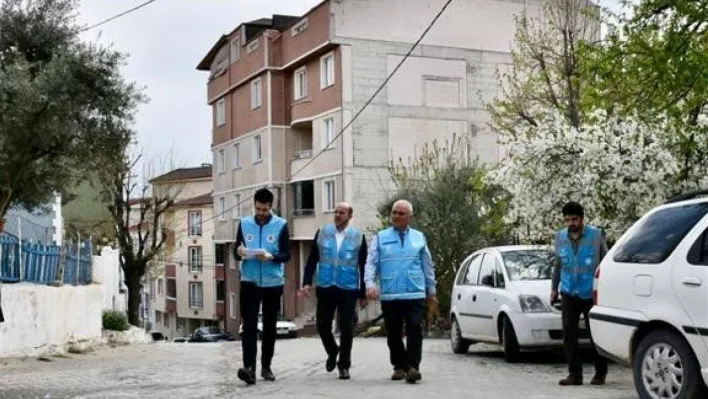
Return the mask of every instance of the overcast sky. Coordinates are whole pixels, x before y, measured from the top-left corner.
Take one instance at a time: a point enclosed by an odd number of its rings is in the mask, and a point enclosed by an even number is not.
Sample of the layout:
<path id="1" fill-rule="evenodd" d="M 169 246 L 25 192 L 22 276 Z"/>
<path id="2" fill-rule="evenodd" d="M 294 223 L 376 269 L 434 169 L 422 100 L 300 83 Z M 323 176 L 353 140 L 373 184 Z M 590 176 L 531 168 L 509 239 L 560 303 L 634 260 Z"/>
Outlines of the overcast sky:
<path id="1" fill-rule="evenodd" d="M 129 54 L 128 64 L 121 69 L 125 77 L 145 87 L 145 93 L 151 101 L 141 106 L 136 117 L 136 127 L 140 145 L 147 153 L 156 158 L 164 158 L 172 151 L 179 166 L 197 166 L 203 162 L 211 163 L 211 112 L 206 103 L 207 72 L 196 71 L 196 66 L 221 34 L 230 32 L 241 22 L 279 14 L 301 15 L 322 0 L 158 0 L 149 5 L 81 35 L 83 39 L 112 46 L 117 50 Z M 144 2 L 144 0 L 82 0 L 78 22 L 89 26 Z M 619 0 L 600 0 L 603 6 L 616 7 Z"/>

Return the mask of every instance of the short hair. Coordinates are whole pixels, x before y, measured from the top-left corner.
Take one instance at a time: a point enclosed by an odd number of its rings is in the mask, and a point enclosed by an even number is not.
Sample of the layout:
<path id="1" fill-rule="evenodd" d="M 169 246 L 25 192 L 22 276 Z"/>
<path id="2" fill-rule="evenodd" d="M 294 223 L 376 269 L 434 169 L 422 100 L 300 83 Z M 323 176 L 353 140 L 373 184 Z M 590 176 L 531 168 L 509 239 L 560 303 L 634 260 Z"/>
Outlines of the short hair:
<path id="1" fill-rule="evenodd" d="M 583 218 L 584 216 L 584 209 L 582 205 L 574 201 L 570 201 L 565 204 L 562 209 L 562 213 L 564 217 L 569 216 L 577 216 Z"/>
<path id="2" fill-rule="evenodd" d="M 262 188 L 258 190 L 257 190 L 254 195 L 254 202 L 258 202 L 263 204 L 267 204 L 270 206 L 272 206 L 274 200 L 274 196 L 272 192 L 266 188 Z"/>
<path id="3" fill-rule="evenodd" d="M 353 214 L 353 207 L 348 203 L 343 201 L 336 204 L 335 208 L 340 206 L 344 206 L 347 210 L 350 216 L 354 215 Z"/>
<path id="4" fill-rule="evenodd" d="M 399 205 L 403 205 L 409 212 L 410 215 L 413 215 L 413 207 L 411 203 L 409 201 L 405 200 L 398 200 L 392 205 L 392 209 Z"/>

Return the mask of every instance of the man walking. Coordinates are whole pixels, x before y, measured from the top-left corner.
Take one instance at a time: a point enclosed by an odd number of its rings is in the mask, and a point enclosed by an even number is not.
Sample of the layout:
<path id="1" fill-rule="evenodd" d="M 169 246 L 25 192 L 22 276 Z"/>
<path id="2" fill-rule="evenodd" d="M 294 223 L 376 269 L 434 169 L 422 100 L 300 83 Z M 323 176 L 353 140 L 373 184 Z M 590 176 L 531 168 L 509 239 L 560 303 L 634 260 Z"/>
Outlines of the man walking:
<path id="1" fill-rule="evenodd" d="M 256 383 L 255 370 L 256 363 L 259 308 L 262 310 L 261 377 L 268 381 L 275 381 L 275 376 L 271 369 L 271 362 L 274 355 L 277 319 L 279 314 L 284 282 L 284 264 L 290 260 L 290 240 L 287 221 L 271 213 L 274 197 L 271 191 L 264 188 L 256 191 L 254 198 L 255 216 L 242 217 L 237 234 L 238 246 L 234 254 L 236 261 L 241 261 L 240 306 L 243 327 L 242 346 L 244 367 L 238 370 L 238 378 L 251 385 Z"/>
<path id="2" fill-rule="evenodd" d="M 317 287 L 316 291 L 317 303 L 317 328 L 328 357 L 326 363 L 326 369 L 329 373 L 338 367 L 340 379 L 350 379 L 351 353 L 353 341 L 353 334 L 357 318 L 356 309 L 357 298 L 363 308 L 366 304 L 366 293 L 363 278 L 367 254 L 366 241 L 361 231 L 349 223 L 353 215 L 353 208 L 348 203 L 339 203 L 335 208 L 333 223 L 323 226 L 315 235 L 304 273 L 302 292 L 307 296 L 311 296 L 314 273 L 317 272 Z M 337 319 L 340 333 L 340 347 L 336 342 L 331 329 L 336 310 L 338 315 Z"/>
<path id="3" fill-rule="evenodd" d="M 562 321 L 564 337 L 564 347 L 568 363 L 569 376 L 559 381 L 559 385 L 583 385 L 582 360 L 580 356 L 578 338 L 578 326 L 581 313 L 589 329 L 588 314 L 594 304 L 593 291 L 594 275 L 597 267 L 607 252 L 607 244 L 600 229 L 584 224 L 584 208 L 577 202 L 568 202 L 561 210 L 568 227 L 556 232 L 554 248 L 559 264 L 555 267 L 552 277 L 552 285 L 551 302 L 556 301 L 559 295 L 559 284 L 562 307 Z M 593 343 L 595 374 L 591 381 L 592 385 L 604 385 L 608 370 L 608 361 L 597 353 Z"/>
<path id="4" fill-rule="evenodd" d="M 421 379 L 420 366 L 422 355 L 422 322 L 424 317 L 426 296 L 431 307 L 437 307 L 436 282 L 433 262 L 423 233 L 409 227 L 413 212 L 412 203 L 400 199 L 392 206 L 391 219 L 392 227 L 380 231 L 372 238 L 365 270 L 365 278 L 368 299 L 375 300 L 379 295 L 375 283 L 375 277 L 379 280 L 381 305 L 387 334 L 387 342 L 390 354 L 390 361 L 394 369 L 391 380 L 405 380 L 410 383 L 414 383 Z M 406 347 L 401 335 L 405 322 Z"/>

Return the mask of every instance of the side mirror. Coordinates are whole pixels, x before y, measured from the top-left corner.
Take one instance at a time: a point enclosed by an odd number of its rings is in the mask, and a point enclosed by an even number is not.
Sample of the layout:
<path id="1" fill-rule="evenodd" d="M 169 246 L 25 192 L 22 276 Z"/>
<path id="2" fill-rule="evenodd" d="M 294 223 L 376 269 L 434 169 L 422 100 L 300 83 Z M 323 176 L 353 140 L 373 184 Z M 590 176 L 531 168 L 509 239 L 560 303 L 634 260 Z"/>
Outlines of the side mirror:
<path id="1" fill-rule="evenodd" d="M 481 284 L 487 286 L 494 286 L 493 276 L 491 275 L 487 275 L 483 277 L 481 281 Z"/>

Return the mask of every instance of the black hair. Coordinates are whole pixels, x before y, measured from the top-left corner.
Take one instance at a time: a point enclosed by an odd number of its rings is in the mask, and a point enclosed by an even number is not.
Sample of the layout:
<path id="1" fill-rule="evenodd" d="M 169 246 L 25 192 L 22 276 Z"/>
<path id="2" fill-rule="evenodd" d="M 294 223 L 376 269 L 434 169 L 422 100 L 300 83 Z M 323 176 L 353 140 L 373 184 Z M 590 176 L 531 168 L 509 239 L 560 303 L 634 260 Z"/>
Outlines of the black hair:
<path id="1" fill-rule="evenodd" d="M 274 196 L 272 192 L 269 190 L 265 188 L 260 188 L 262 189 L 257 190 L 254 195 L 254 202 L 258 202 L 263 204 L 267 204 L 270 206 L 272 206 L 274 200 Z"/>
<path id="2" fill-rule="evenodd" d="M 563 216 L 577 216 L 583 218 L 584 216 L 584 209 L 582 205 L 576 202 L 571 201 L 565 204 L 562 209 Z"/>

